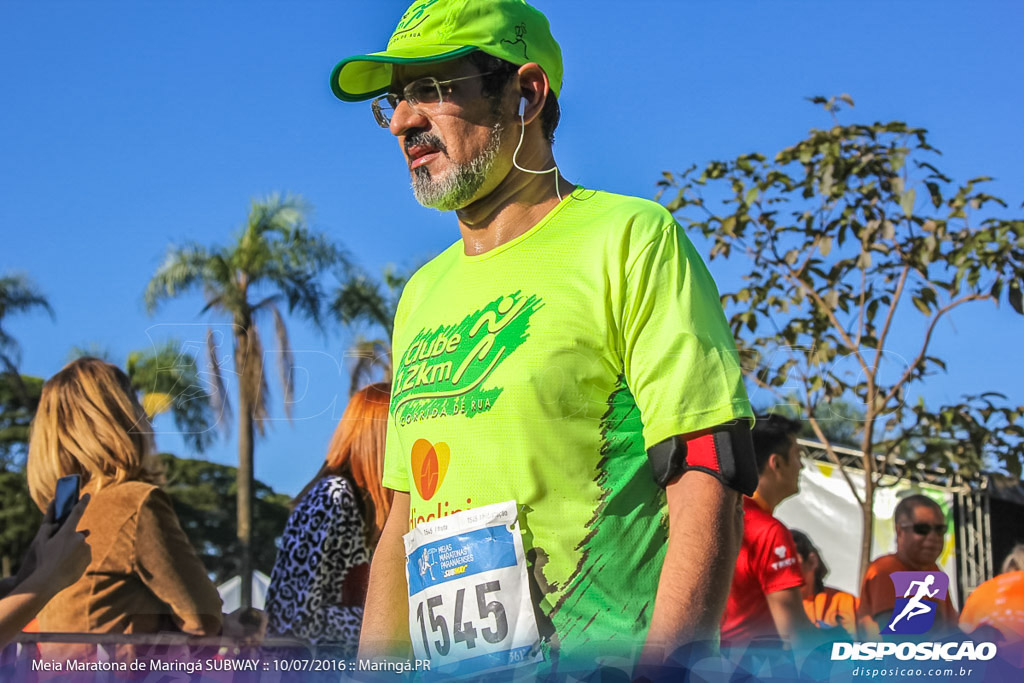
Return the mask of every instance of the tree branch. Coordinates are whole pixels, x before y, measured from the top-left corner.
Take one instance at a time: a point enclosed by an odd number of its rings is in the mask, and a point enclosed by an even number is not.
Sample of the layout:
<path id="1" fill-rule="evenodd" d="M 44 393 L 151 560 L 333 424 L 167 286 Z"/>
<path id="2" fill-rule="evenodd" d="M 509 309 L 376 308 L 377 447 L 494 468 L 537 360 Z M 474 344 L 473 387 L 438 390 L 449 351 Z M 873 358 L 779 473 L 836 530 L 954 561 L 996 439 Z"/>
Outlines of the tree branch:
<path id="1" fill-rule="evenodd" d="M 829 458 L 839 469 L 853 496 L 859 505 L 863 507 L 864 503 L 846 469 L 841 463 L 830 442 L 823 433 L 817 420 L 814 416 L 808 404 L 808 419 L 816 436 L 825 447 L 826 454 Z"/>
<path id="2" fill-rule="evenodd" d="M 903 269 L 887 313 L 886 319 L 881 333 L 878 340 L 878 345 L 872 371 L 872 376 L 874 376 L 879 367 L 884 346 L 894 315 L 897 306 L 911 268 L 908 263 Z"/>
<path id="3" fill-rule="evenodd" d="M 970 294 L 952 302 L 946 306 L 938 310 L 928 327 L 922 347 L 914 362 L 909 365 L 907 369 L 885 397 L 882 405 L 886 404 L 895 397 L 902 385 L 910 378 L 914 369 L 921 363 L 925 356 L 934 330 L 941 317 L 953 309 L 969 301 L 982 300 L 990 297 L 989 295 L 977 294 Z"/>
<path id="4" fill-rule="evenodd" d="M 870 371 L 867 364 L 860 351 L 860 347 L 854 344 L 847 332 L 840 323 L 831 309 L 824 301 L 817 291 L 798 278 L 793 277 L 792 272 L 792 268 L 787 264 L 784 273 L 786 277 L 800 286 L 805 292 L 826 315 L 836 331 L 845 343 L 849 346 L 861 367 L 866 374 Z"/>
<path id="5" fill-rule="evenodd" d="M 866 305 L 866 268 L 861 267 L 861 280 L 860 295 L 858 315 L 858 329 L 856 339 L 857 348 L 859 348 L 865 331 Z"/>

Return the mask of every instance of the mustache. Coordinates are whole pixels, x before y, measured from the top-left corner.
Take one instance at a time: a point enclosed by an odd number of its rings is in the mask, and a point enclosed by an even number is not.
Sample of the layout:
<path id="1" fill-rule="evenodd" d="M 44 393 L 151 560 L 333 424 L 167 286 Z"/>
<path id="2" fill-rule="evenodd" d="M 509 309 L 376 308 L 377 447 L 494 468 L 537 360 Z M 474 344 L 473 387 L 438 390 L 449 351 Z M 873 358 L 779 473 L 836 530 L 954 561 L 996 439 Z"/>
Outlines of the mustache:
<path id="1" fill-rule="evenodd" d="M 427 146 L 435 148 L 447 157 L 447 149 L 445 144 L 437 135 L 423 131 L 419 131 L 407 135 L 404 141 L 405 150 L 408 155 L 411 146 Z"/>

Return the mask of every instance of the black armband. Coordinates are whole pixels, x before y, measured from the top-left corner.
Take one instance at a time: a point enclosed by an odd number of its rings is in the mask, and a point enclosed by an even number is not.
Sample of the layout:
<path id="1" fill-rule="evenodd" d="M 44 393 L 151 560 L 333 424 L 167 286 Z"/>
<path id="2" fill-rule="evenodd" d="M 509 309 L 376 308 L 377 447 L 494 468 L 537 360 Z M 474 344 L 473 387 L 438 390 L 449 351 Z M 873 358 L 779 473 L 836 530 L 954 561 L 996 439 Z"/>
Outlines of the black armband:
<path id="1" fill-rule="evenodd" d="M 746 495 L 752 495 L 758 484 L 758 476 L 751 436 L 751 419 L 737 419 L 732 422 L 683 436 L 668 438 L 646 450 L 655 480 L 663 489 L 684 472 L 694 470 L 705 472 L 715 477 L 726 486 Z"/>

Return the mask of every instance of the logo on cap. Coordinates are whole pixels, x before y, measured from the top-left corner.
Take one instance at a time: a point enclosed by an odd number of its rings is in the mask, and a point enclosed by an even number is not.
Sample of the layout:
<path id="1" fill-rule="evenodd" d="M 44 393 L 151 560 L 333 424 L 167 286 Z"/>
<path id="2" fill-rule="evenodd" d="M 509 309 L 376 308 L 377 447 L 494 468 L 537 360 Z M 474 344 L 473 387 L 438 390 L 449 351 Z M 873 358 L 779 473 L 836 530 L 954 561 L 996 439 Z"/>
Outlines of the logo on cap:
<path id="1" fill-rule="evenodd" d="M 395 30 L 395 35 L 417 28 L 420 25 L 429 17 L 429 13 L 424 17 L 424 12 L 439 0 L 427 0 L 424 2 L 411 6 L 401 18 Z M 392 36 L 393 41 L 395 36 Z"/>
<path id="2" fill-rule="evenodd" d="M 887 634 L 923 634 L 933 626 L 940 601 L 945 600 L 948 589 L 948 578 L 943 572 L 937 571 L 917 572 L 908 571 L 904 572 L 894 572 L 889 576 L 894 585 L 896 598 L 890 622 L 881 632 Z"/>
<path id="3" fill-rule="evenodd" d="M 511 46 L 522 45 L 523 56 L 525 59 L 529 59 L 527 52 L 527 44 L 523 37 L 527 34 L 526 23 L 520 23 L 514 27 L 514 32 L 516 37 L 515 41 L 502 38 L 500 42 Z"/>

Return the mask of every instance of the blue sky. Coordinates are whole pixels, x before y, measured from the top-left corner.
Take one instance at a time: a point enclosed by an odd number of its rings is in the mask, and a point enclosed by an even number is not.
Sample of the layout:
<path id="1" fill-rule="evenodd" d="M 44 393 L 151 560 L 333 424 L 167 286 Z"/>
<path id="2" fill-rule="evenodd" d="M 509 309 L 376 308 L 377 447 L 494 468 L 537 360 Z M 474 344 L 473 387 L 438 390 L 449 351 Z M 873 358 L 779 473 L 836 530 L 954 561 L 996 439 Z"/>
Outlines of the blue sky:
<path id="1" fill-rule="evenodd" d="M 56 319 L 37 313 L 7 321 L 23 350 L 22 372 L 48 377 L 61 368 L 72 345 L 100 344 L 116 359 L 173 335 L 201 347 L 207 324 L 199 294 L 169 303 L 148 317 L 141 294 L 170 242 L 224 243 L 245 219 L 250 199 L 274 192 L 300 192 L 314 208 L 312 225 L 336 238 L 372 273 L 389 263 L 412 265 L 457 240 L 454 217 L 423 209 L 411 198 L 405 167 L 393 139 L 373 123 L 368 105 L 339 103 L 327 87 L 330 70 L 342 56 L 381 49 L 407 2 L 390 0 L 329 2 L 13 2 L 0 3 L 0 48 L 3 94 L 0 115 L 0 271 L 29 274 L 55 308 Z M 566 177 L 591 187 L 652 198 L 661 172 L 751 151 L 774 152 L 830 121 L 803 97 L 849 92 L 858 104 L 845 120 L 901 120 L 929 129 L 932 144 L 944 152 L 937 165 L 956 180 L 991 174 L 990 192 L 1008 199 L 1017 216 L 1024 196 L 1024 139 L 1019 130 L 1023 102 L 1024 48 L 1019 38 L 1024 10 L 1015 2 L 723 2 L 538 0 L 563 48 L 565 76 L 555 154 Z M 269 437 L 257 444 L 256 476 L 282 491 L 294 494 L 316 470 L 347 395 L 345 351 L 353 333 L 334 325 L 323 335 L 296 318 L 290 328 L 301 383 L 294 423 L 274 422 Z M 963 393 L 999 390 L 1019 404 L 1024 365 L 1016 360 L 1024 319 L 984 306 L 955 315 L 940 328 L 937 352 L 949 361 L 949 374 L 931 379 L 923 392 L 930 402 L 953 401 Z M 157 421 L 161 449 L 190 456 L 171 425 Z M 235 461 L 235 440 L 222 438 L 205 456 L 227 464 Z M 738 270 L 718 260 L 710 265 L 721 289 L 734 287 Z M 908 355 L 916 331 L 912 322 L 901 331 Z M 272 399 L 282 395 L 272 379 Z"/>

